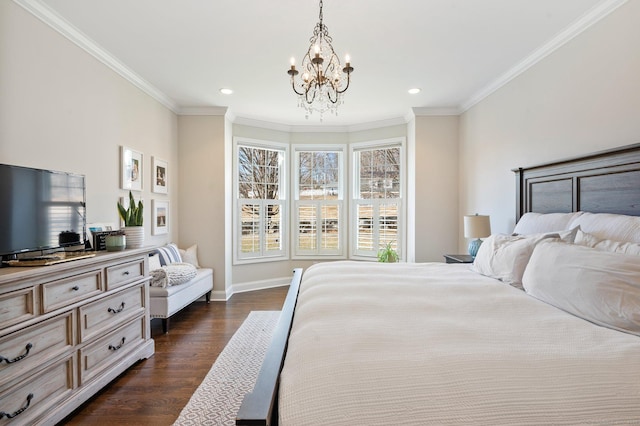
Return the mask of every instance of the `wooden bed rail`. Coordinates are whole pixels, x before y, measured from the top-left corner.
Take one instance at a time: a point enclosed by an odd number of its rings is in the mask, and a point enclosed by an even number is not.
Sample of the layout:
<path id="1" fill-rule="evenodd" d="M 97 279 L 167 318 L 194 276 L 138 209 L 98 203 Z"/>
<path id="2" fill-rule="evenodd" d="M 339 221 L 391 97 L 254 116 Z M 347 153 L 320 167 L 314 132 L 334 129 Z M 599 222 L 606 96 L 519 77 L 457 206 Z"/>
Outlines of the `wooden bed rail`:
<path id="1" fill-rule="evenodd" d="M 293 319 L 302 273 L 301 267 L 293 270 L 293 278 L 271 341 L 267 351 L 253 391 L 245 396 L 236 417 L 236 426 L 274 426 L 278 424 L 277 402 L 279 377 L 283 365 L 286 352 L 288 339 Z"/>

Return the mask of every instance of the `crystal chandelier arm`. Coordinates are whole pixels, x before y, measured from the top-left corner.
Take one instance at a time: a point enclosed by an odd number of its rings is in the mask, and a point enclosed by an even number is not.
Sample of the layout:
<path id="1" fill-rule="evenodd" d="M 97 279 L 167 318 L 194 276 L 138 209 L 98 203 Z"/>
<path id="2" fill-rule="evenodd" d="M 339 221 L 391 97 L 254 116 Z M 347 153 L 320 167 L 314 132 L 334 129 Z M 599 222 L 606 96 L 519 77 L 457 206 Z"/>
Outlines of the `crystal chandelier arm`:
<path id="1" fill-rule="evenodd" d="M 292 75 L 291 80 L 291 82 L 292 88 L 295 93 L 300 96 L 302 96 L 305 94 L 302 92 L 298 92 L 298 89 L 297 91 L 294 78 Z"/>
<path id="2" fill-rule="evenodd" d="M 340 90 L 336 89 L 337 93 L 341 94 L 345 92 L 348 88 L 350 83 L 350 77 L 351 71 L 346 71 L 347 77 L 347 83 L 344 89 Z"/>
<path id="3" fill-rule="evenodd" d="M 305 93 L 305 100 L 308 104 L 312 104 L 315 99 L 316 95 L 318 91 L 318 86 L 317 82 L 314 84 L 310 84 L 306 90 Z M 309 92 L 313 92 L 312 93 L 311 99 L 309 99 Z"/>

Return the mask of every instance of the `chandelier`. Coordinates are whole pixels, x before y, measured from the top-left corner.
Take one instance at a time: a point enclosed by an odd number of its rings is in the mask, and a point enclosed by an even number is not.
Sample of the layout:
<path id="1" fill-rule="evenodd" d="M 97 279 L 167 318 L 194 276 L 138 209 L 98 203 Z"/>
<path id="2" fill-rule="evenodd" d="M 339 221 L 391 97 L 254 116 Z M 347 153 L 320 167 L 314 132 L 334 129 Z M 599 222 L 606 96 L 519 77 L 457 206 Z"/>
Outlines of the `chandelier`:
<path id="1" fill-rule="evenodd" d="M 319 21 L 314 28 L 313 35 L 310 39 L 310 46 L 302 61 L 300 72 L 295 68 L 295 59 L 291 57 L 291 67 L 287 72 L 290 76 L 293 90 L 298 96 L 298 106 L 304 108 L 306 113 L 306 118 L 315 111 L 319 112 L 321 122 L 324 113 L 328 112 L 337 115 L 337 107 L 343 102 L 342 95 L 349 87 L 350 76 L 354 69 L 350 64 L 349 56 L 345 56 L 345 64 L 343 68 L 331 44 L 332 39 L 328 32 L 328 28 L 323 23 L 323 0 L 319 2 Z"/>

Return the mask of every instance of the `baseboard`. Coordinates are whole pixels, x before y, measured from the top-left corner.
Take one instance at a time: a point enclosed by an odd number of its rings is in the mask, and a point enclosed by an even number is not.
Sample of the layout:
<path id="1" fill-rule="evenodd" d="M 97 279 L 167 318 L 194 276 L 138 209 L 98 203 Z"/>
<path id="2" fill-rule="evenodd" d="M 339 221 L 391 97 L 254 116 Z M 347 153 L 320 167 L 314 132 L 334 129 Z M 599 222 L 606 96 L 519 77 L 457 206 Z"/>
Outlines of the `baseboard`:
<path id="1" fill-rule="evenodd" d="M 231 296 L 226 294 L 228 293 L 224 291 L 214 290 L 211 295 L 211 301 L 221 301 L 223 302 L 228 300 Z M 204 295 L 203 297 L 198 300 L 205 300 Z"/>
<path id="2" fill-rule="evenodd" d="M 222 302 L 228 301 L 234 294 L 285 286 L 289 285 L 291 281 L 291 277 L 281 277 L 283 278 L 278 278 L 266 280 L 262 280 L 235 284 L 225 291 L 213 290 L 211 296 L 211 301 Z M 204 296 L 197 300 L 204 301 Z"/>

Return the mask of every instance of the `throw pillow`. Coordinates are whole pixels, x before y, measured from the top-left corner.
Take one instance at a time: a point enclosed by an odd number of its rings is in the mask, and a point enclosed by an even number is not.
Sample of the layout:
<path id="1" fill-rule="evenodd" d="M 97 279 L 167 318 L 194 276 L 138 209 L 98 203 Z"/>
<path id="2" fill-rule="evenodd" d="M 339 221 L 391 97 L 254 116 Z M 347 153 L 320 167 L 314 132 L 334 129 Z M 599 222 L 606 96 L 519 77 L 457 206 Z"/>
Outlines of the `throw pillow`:
<path id="1" fill-rule="evenodd" d="M 155 253 L 149 256 L 149 270 L 151 271 L 155 270 L 160 269 L 162 265 L 160 263 L 159 254 Z"/>
<path id="2" fill-rule="evenodd" d="M 178 247 L 174 243 L 170 243 L 165 246 L 155 249 L 159 256 L 161 266 L 164 266 L 173 263 L 181 263 L 182 259 L 180 255 Z"/>
<path id="3" fill-rule="evenodd" d="M 180 254 L 183 262 L 191 264 L 197 268 L 200 268 L 197 255 L 197 244 L 195 244 L 190 247 L 186 249 L 179 249 Z"/>

